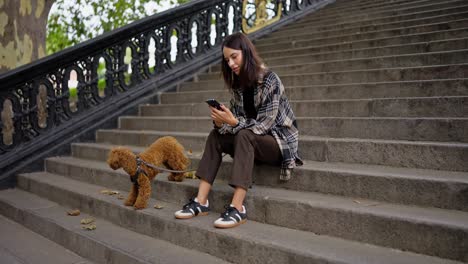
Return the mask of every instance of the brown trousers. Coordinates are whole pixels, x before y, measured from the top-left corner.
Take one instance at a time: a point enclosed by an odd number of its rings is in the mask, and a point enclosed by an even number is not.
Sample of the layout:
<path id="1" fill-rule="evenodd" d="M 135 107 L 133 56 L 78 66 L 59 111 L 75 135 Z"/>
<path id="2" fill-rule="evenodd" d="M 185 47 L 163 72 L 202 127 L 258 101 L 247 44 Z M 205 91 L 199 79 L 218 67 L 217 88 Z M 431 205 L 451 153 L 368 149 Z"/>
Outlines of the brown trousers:
<path id="1" fill-rule="evenodd" d="M 196 176 L 206 181 L 211 184 L 213 184 L 222 161 L 222 153 L 227 153 L 233 157 L 233 168 L 229 181 L 229 185 L 233 187 L 240 187 L 247 189 L 252 185 L 252 174 L 255 161 L 272 165 L 280 165 L 282 161 L 282 156 L 278 145 L 274 137 L 270 135 L 257 135 L 248 129 L 242 129 L 236 134 L 221 134 L 214 128 L 209 135 L 202 158 L 197 169 Z"/>

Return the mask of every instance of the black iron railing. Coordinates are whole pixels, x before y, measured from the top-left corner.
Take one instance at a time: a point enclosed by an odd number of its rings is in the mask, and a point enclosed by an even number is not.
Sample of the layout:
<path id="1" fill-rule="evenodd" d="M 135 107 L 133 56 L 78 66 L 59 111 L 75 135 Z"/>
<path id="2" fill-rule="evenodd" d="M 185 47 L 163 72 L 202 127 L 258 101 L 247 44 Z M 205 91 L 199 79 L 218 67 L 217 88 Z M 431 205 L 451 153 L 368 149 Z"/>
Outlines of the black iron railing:
<path id="1" fill-rule="evenodd" d="M 220 53 L 218 47 L 225 36 L 241 30 L 243 15 L 243 0 L 198 0 L 130 24 L 126 26 L 11 71 L 0 76 L 0 110 L 1 114 L 0 127 L 0 180 L 13 174 L 40 158 L 57 152 L 57 148 L 71 142 L 82 134 L 88 133 L 99 126 L 140 103 L 147 102 L 149 97 L 157 92 L 166 90 L 172 83 L 182 80 L 219 59 Z M 267 1 L 273 11 L 282 2 L 281 18 L 278 22 L 249 35 L 254 39 L 335 0 L 306 0 L 276 1 Z M 244 18 L 249 26 L 254 24 L 255 13 L 250 12 L 249 16 Z M 252 5 L 259 1 L 250 0 L 247 4 Z"/>

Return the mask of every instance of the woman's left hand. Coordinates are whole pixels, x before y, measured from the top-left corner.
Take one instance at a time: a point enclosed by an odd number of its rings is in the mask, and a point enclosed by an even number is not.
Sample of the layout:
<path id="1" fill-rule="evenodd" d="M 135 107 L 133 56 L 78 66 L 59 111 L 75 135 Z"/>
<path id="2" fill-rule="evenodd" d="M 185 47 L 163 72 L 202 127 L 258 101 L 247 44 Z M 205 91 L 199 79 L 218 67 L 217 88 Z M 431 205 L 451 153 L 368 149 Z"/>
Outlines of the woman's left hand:
<path id="1" fill-rule="evenodd" d="M 212 107 L 210 107 L 211 111 L 211 118 L 216 122 L 220 123 L 225 123 L 231 126 L 235 126 L 238 124 L 238 120 L 237 119 L 228 108 L 223 105 L 221 105 L 222 111 Z"/>

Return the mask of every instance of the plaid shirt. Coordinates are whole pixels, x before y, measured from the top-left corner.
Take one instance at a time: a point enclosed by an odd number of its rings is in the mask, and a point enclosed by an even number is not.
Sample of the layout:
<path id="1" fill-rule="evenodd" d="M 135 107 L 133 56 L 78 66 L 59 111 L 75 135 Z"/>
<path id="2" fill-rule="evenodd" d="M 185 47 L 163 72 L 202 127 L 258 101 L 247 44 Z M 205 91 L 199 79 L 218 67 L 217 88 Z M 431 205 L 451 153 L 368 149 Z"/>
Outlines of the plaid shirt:
<path id="1" fill-rule="evenodd" d="M 233 91 L 232 98 L 230 101 L 230 109 L 240 122 L 235 127 L 225 124 L 217 130 L 222 134 L 230 133 L 235 134 L 242 129 L 249 129 L 258 135 L 263 135 L 270 134 L 276 139 L 282 154 L 283 159 L 281 169 L 280 180 L 289 180 L 293 169 L 297 166 L 304 164 L 298 155 L 298 131 L 294 114 L 285 93 L 284 87 L 279 77 L 274 73 L 270 71 L 263 76 L 260 76 L 258 84 L 254 91 L 254 102 L 257 113 L 257 119 L 250 118 L 246 119 L 243 104 L 243 100 L 242 91 Z"/>

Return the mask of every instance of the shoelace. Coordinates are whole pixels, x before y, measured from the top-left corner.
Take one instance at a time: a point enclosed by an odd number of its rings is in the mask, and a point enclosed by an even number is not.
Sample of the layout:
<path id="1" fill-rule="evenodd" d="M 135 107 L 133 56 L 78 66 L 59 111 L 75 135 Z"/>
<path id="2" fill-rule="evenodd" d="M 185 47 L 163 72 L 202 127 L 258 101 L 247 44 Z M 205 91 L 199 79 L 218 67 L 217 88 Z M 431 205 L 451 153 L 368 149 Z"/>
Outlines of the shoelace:
<path id="1" fill-rule="evenodd" d="M 222 213 L 220 217 L 223 218 L 227 218 L 231 213 L 231 212 L 235 211 L 239 211 L 234 207 L 229 206 L 231 205 L 227 205 L 223 208 L 225 208 L 225 212 Z"/>
<path id="2" fill-rule="evenodd" d="M 192 208 L 194 204 L 195 205 L 197 202 L 193 199 L 195 198 L 190 198 L 189 201 L 189 203 L 185 204 L 183 207 L 184 210 L 190 208 Z"/>

